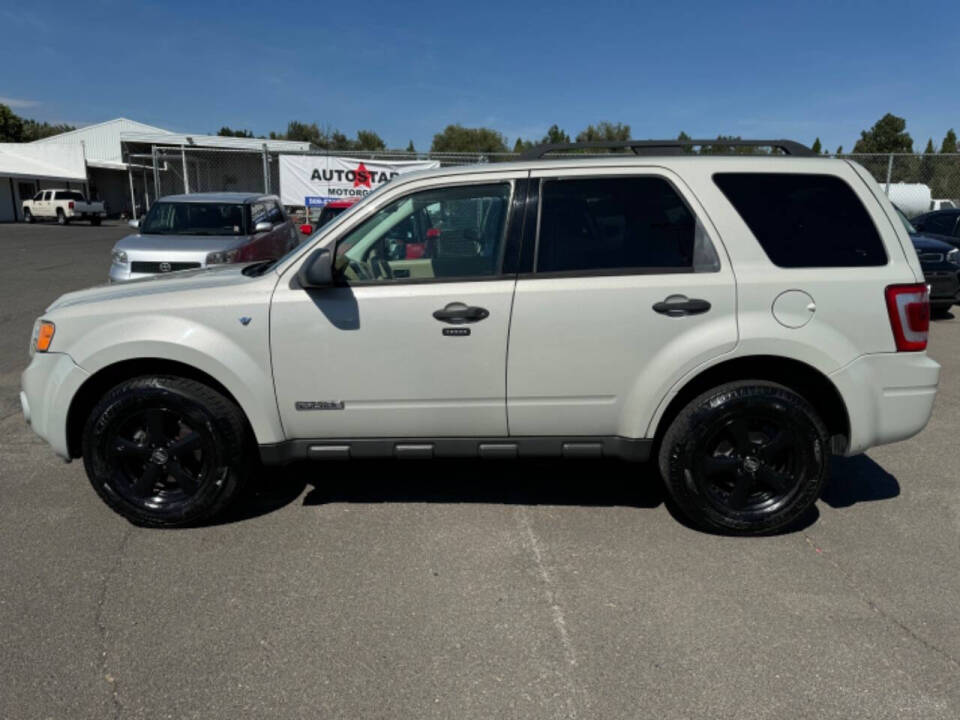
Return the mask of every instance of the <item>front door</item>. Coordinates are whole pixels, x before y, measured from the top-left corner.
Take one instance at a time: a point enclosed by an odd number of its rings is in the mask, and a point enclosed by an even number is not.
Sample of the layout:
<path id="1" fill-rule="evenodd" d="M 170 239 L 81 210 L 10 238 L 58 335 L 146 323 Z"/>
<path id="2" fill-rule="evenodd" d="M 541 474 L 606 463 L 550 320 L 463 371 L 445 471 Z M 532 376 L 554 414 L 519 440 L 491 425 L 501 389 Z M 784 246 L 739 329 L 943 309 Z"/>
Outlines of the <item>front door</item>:
<path id="1" fill-rule="evenodd" d="M 596 436 L 645 437 L 650 418 L 674 379 L 703 362 L 734 347 L 737 339 L 735 280 L 699 204 L 682 182 L 666 170 L 629 168 L 587 172 L 559 167 L 532 173 L 531 188 L 541 196 L 533 270 L 518 279 L 511 329 L 508 368 L 508 416 L 511 435 Z"/>
<path id="2" fill-rule="evenodd" d="M 510 309 L 516 277 L 501 273 L 514 178 L 493 181 L 473 175 L 477 182 L 443 187 L 424 180 L 414 189 L 385 193 L 378 206 L 341 230 L 335 240 L 322 241 L 335 251 L 336 287 L 305 291 L 295 282 L 296 263 L 280 279 L 271 307 L 271 342 L 276 390 L 284 430 L 288 438 L 316 438 L 506 436 L 505 368 Z"/>

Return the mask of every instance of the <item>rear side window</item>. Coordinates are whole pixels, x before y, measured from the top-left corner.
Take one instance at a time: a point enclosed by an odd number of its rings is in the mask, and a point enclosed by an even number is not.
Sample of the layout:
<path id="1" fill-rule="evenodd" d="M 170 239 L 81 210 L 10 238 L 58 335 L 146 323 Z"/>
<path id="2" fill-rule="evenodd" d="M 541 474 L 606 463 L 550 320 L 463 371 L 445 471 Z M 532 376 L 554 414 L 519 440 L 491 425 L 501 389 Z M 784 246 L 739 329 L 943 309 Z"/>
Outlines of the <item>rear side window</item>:
<path id="1" fill-rule="evenodd" d="M 880 236 L 862 203 L 851 188 L 841 179 L 831 175 L 766 173 L 719 173 L 714 175 L 714 180 L 748 226 L 771 261 L 778 266 L 790 268 L 813 267 L 849 267 L 886 265 L 887 258 Z"/>
<path id="2" fill-rule="evenodd" d="M 85 199 L 81 193 L 74 191 L 58 191 L 56 194 L 56 199 L 61 200 L 67 200 L 82 201 Z"/>
<path id="3" fill-rule="evenodd" d="M 615 273 L 619 271 L 634 272 L 689 272 L 718 270 L 719 263 L 713 247 L 695 216 L 669 182 L 659 177 L 619 177 L 546 180 L 542 183 L 540 227 L 537 250 L 536 269 L 538 273 L 563 272 Z"/>

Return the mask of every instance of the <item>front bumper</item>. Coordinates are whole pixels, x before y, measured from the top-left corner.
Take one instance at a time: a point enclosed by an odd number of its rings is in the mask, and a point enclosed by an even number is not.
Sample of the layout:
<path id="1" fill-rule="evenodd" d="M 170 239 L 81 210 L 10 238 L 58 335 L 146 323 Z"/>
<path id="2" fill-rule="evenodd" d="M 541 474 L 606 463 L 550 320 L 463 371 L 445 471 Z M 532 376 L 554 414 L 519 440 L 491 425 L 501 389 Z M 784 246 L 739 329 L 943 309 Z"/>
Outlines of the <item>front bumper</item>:
<path id="1" fill-rule="evenodd" d="M 925 353 L 898 352 L 863 355 L 830 376 L 846 403 L 850 424 L 850 437 L 846 455 L 854 455 L 874 446 L 904 440 L 918 433 L 925 427 L 931 416 L 940 373 L 940 365 Z"/>
<path id="2" fill-rule="evenodd" d="M 950 305 L 956 303 L 960 294 L 960 277 L 956 271 L 946 270 L 924 270 L 924 278 L 930 289 L 930 302 L 937 305 Z"/>
<path id="3" fill-rule="evenodd" d="M 20 394 L 21 406 L 26 420 L 37 434 L 51 445 L 56 454 L 70 460 L 67 438 L 67 417 L 71 402 L 79 389 L 89 376 L 87 372 L 75 364 L 70 356 L 63 353 L 36 353 L 21 377 L 22 390 Z"/>

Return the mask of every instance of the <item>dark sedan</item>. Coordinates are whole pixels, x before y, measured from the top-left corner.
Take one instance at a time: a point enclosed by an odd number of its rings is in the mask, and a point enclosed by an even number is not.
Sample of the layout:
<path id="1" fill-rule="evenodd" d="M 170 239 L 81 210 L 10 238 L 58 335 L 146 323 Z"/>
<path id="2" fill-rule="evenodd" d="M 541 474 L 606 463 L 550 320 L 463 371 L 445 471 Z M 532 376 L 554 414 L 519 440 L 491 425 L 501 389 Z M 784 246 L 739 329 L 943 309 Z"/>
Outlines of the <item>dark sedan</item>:
<path id="1" fill-rule="evenodd" d="M 895 208 L 905 226 L 917 253 L 926 281 L 930 288 L 930 304 L 933 311 L 944 312 L 960 300 L 960 249 L 942 239 L 919 232 L 912 222 L 897 208 Z"/>

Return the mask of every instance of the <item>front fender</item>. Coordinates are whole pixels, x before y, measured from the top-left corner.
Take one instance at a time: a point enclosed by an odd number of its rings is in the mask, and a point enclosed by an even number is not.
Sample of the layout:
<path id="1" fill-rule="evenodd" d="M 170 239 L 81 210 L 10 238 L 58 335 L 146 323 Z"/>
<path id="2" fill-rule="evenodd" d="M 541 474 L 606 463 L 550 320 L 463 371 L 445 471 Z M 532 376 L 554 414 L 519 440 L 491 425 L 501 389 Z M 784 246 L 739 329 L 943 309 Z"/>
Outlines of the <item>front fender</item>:
<path id="1" fill-rule="evenodd" d="M 84 333 L 69 345 L 68 352 L 79 367 L 92 375 L 114 364 L 134 360 L 162 359 L 186 364 L 211 376 L 224 386 L 237 401 L 249 421 L 258 444 L 281 442 L 284 437 L 274 394 L 266 322 L 259 323 L 259 328 L 244 334 L 242 343 L 227 332 L 174 315 L 156 315 L 120 318 L 97 326 Z"/>

